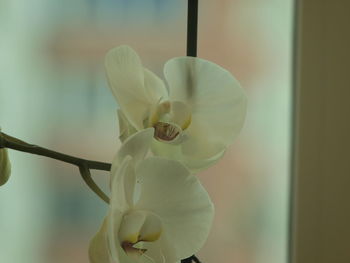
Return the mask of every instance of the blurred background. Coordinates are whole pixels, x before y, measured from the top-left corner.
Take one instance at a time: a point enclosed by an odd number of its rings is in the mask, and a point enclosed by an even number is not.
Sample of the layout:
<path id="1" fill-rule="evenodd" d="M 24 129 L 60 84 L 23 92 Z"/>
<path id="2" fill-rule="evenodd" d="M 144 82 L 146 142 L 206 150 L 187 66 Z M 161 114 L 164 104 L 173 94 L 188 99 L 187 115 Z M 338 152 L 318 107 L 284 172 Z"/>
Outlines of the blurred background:
<path id="1" fill-rule="evenodd" d="M 119 145 L 116 112 L 117 105 L 107 86 L 103 65 L 104 56 L 107 50 L 121 44 L 129 44 L 139 53 L 144 65 L 161 76 L 164 63 L 170 58 L 185 55 L 187 1 L 161 0 L 59 0 L 0 0 L 0 124 L 3 131 L 28 142 L 80 157 L 110 162 Z M 238 139 L 219 163 L 199 176 L 211 196 L 216 207 L 216 215 L 213 228 L 205 246 L 198 255 L 203 263 L 285 263 L 287 258 L 291 103 L 292 20 L 293 0 L 200 0 L 198 56 L 212 61 L 231 71 L 246 90 L 249 98 L 248 113 L 244 129 Z M 106 205 L 85 186 L 76 167 L 43 157 L 10 151 L 13 172 L 9 182 L 0 189 L 0 262 L 19 263 L 88 263 L 87 252 L 89 241 L 99 227 L 107 209 Z M 94 171 L 94 177 L 105 189 L 108 181 L 108 173 Z"/>

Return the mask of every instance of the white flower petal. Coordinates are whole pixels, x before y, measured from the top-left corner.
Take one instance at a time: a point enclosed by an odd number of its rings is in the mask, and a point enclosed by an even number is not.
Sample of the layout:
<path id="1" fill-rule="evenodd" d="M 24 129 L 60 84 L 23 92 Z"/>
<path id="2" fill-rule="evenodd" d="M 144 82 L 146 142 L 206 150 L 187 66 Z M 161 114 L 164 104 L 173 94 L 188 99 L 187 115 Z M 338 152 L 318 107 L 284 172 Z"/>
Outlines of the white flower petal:
<path id="1" fill-rule="evenodd" d="M 153 151 L 154 155 L 164 157 L 168 159 L 177 160 L 183 163 L 184 159 L 181 150 L 181 145 L 171 144 L 166 143 L 153 139 L 152 146 L 151 144 L 152 153 Z"/>
<path id="2" fill-rule="evenodd" d="M 107 219 L 108 223 L 107 237 L 109 246 L 109 250 L 110 256 L 112 260 L 111 263 L 136 263 L 134 262 L 143 263 L 157 263 L 152 260 L 148 257 L 141 253 L 138 253 L 135 248 L 134 254 L 132 250 L 127 253 L 122 247 L 121 241 L 118 237 L 119 231 L 123 216 L 123 213 L 121 213 L 117 210 L 113 210 L 115 211 L 111 211 Z"/>
<path id="3" fill-rule="evenodd" d="M 168 92 L 163 81 L 156 75 L 152 72 L 146 68 L 144 68 L 144 84 L 146 93 L 148 100 L 152 105 L 156 105 L 161 101 L 166 100 L 168 97 Z"/>
<path id="4" fill-rule="evenodd" d="M 151 211 L 160 217 L 162 224 L 163 231 L 161 237 L 162 242 L 166 242 L 169 248 L 173 252 L 175 258 L 170 260 L 178 260 L 186 258 L 197 252 L 202 246 L 206 240 L 210 229 L 214 213 L 213 206 L 206 191 L 195 176 L 190 175 L 190 172 L 179 162 L 158 157 L 150 157 L 139 164 L 136 169 L 137 181 L 139 182 L 141 191 L 139 201 L 135 204 L 135 209 Z M 164 256 L 169 255 L 170 251 L 164 251 Z"/>
<path id="5" fill-rule="evenodd" d="M 169 241 L 164 238 L 166 237 L 161 237 L 161 239 L 155 242 L 149 243 L 144 243 L 144 248 L 148 250 L 147 251 L 144 255 L 152 259 L 154 263 L 174 263 L 177 261 L 177 257 L 174 253 Z"/>
<path id="6" fill-rule="evenodd" d="M 119 228 L 118 234 L 120 242 L 125 242 L 136 243 L 138 240 L 140 233 L 142 227 L 146 219 L 146 213 L 141 211 L 131 211 L 128 213 L 123 215 L 123 216 L 120 227 Z"/>
<path id="7" fill-rule="evenodd" d="M 211 159 L 212 157 L 217 155 L 223 151 L 225 151 L 228 145 L 229 145 L 229 141 L 225 141 L 221 138 L 214 134 L 210 134 L 210 131 L 207 132 L 209 133 L 203 132 L 207 130 L 197 129 L 199 125 L 195 125 L 197 124 L 194 120 L 189 128 L 186 132 L 187 136 L 187 140 L 182 143 L 181 146 L 182 153 L 184 156 L 184 158 L 199 160 L 202 159 Z"/>
<path id="8" fill-rule="evenodd" d="M 159 263 L 163 261 L 156 261 L 146 255 L 135 255 L 135 258 L 131 255 L 127 255 L 120 245 L 117 236 L 114 232 L 120 222 L 122 214 L 118 213 L 113 217 L 114 221 L 111 221 L 110 218 L 105 218 L 101 227 L 97 234 L 94 236 L 90 242 L 89 249 L 89 259 L 90 263 L 120 263 L 118 262 L 127 263 L 136 263 L 134 262 L 143 263 Z M 113 225 L 111 229 L 109 225 L 111 222 Z"/>
<path id="9" fill-rule="evenodd" d="M 191 124 L 186 131 L 190 138 L 183 144 L 183 153 L 188 156 L 196 159 L 203 158 L 209 158 L 221 152 L 227 145 L 231 143 L 241 130 L 244 121 L 246 110 L 246 97 L 244 92 L 235 78 L 228 71 L 213 63 L 199 58 L 183 57 L 175 58 L 167 62 L 164 69 L 165 76 L 169 84 L 170 99 L 184 102 L 190 106 L 192 114 L 192 119 Z"/>
<path id="10" fill-rule="evenodd" d="M 4 185 L 8 180 L 10 176 L 11 172 L 11 164 L 9 160 L 8 154 L 8 150 L 5 148 L 1 148 L 0 151 L 0 186 Z"/>
<path id="11" fill-rule="evenodd" d="M 190 107 L 186 104 L 182 102 L 178 101 L 172 101 L 171 104 L 171 120 L 178 125 L 183 129 L 187 129 L 187 128 L 191 123 L 191 111 Z"/>
<path id="12" fill-rule="evenodd" d="M 142 129 L 145 116 L 149 110 L 150 105 L 146 95 L 144 84 L 144 70 L 139 57 L 134 50 L 127 46 L 121 46 L 113 49 L 108 52 L 105 59 L 105 66 L 110 87 L 112 92 L 125 115 L 135 128 Z"/>
<path id="13" fill-rule="evenodd" d="M 215 164 L 218 160 L 222 158 L 226 150 L 226 149 L 213 156 L 210 158 L 198 158 L 196 159 L 191 156 L 184 155 L 182 151 L 182 145 L 177 145 L 164 143 L 153 139 L 152 147 L 152 151 L 154 155 L 164 157 L 166 158 L 180 161 L 183 164 L 189 169 L 190 169 L 192 173 L 197 173 Z"/>
<path id="14" fill-rule="evenodd" d="M 161 235 L 162 231 L 162 225 L 160 220 L 158 216 L 154 214 L 149 212 L 150 213 L 146 213 L 146 217 L 143 225 L 140 231 L 140 234 L 139 239 L 143 241 L 149 242 L 153 242 L 157 240 L 158 240 Z"/>
<path id="15" fill-rule="evenodd" d="M 145 157 L 149 150 L 153 139 L 154 132 L 154 128 L 147 128 L 136 133 L 129 137 L 122 145 L 120 149 L 115 156 L 112 163 L 111 172 L 112 177 L 114 176 L 119 165 L 124 160 L 126 156 L 131 156 L 135 165 Z"/>
<path id="16" fill-rule="evenodd" d="M 158 240 L 161 234 L 162 230 L 161 222 L 159 218 L 154 214 L 150 212 L 144 211 L 135 210 L 131 209 L 131 210 L 125 213 L 124 214 L 120 225 L 118 234 L 120 242 L 125 242 L 134 244 L 141 241 L 152 242 Z"/>
<path id="17" fill-rule="evenodd" d="M 116 209 L 122 212 L 128 211 L 134 204 L 136 199 L 136 192 L 135 194 L 136 186 L 136 175 L 133 160 L 130 156 L 126 156 L 122 162 L 118 167 L 114 174 L 111 175 L 111 188 L 110 207 L 111 211 Z"/>
<path id="18" fill-rule="evenodd" d="M 226 149 L 212 157 L 207 159 L 194 159 L 184 158 L 184 164 L 190 169 L 192 173 L 198 173 L 198 172 L 206 169 L 214 165 L 215 164 L 222 158 L 226 151 Z"/>
<path id="19" fill-rule="evenodd" d="M 111 259 L 111 263 L 117 263 L 121 262 L 126 263 L 134 263 L 135 261 L 130 257 L 126 254 L 121 245 L 121 241 L 119 239 L 119 231 L 123 216 L 123 213 L 116 209 L 112 210 L 111 208 L 110 212 L 106 219 L 107 223 L 107 238 L 109 253 Z"/>
<path id="20" fill-rule="evenodd" d="M 107 224 L 106 219 L 105 219 L 97 234 L 94 236 L 90 242 L 89 249 L 89 259 L 90 263 L 111 263 L 109 253 L 108 243 L 107 236 Z"/>
<path id="21" fill-rule="evenodd" d="M 123 112 L 119 109 L 117 111 L 119 126 L 119 138 L 121 142 L 123 142 L 129 137 L 138 131 L 131 125 L 131 124 L 127 119 Z"/>

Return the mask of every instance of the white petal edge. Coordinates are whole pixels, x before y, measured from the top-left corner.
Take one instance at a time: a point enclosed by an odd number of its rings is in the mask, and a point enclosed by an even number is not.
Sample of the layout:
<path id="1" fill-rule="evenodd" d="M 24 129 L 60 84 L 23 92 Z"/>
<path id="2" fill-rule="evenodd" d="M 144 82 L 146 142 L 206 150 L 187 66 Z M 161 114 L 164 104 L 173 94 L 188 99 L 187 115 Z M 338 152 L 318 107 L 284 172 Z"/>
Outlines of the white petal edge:
<path id="1" fill-rule="evenodd" d="M 105 219 L 96 235 L 91 239 L 89 247 L 89 262 L 92 263 L 112 263 L 110 259 L 107 236 L 107 223 L 106 219 Z"/>
<path id="2" fill-rule="evenodd" d="M 123 112 L 119 109 L 118 108 L 117 112 L 119 128 L 119 138 L 122 143 L 128 138 L 132 135 L 138 131 L 131 125 L 131 124 L 127 119 Z"/>
<path id="3" fill-rule="evenodd" d="M 146 156 L 150 149 L 154 134 L 154 128 L 148 128 L 135 133 L 125 140 L 120 149 L 115 156 L 112 162 L 111 173 L 112 179 L 116 172 L 118 167 L 125 158 L 127 156 L 131 156 L 135 165 L 142 160 Z"/>
<path id="4" fill-rule="evenodd" d="M 105 60 L 105 66 L 109 85 L 114 96 L 123 112 L 127 118 L 136 129 L 143 129 L 143 120 L 149 109 L 149 103 L 145 92 L 144 81 L 144 70 L 139 57 L 133 49 L 127 46 L 120 46 L 110 50 L 106 55 Z"/>
<path id="5" fill-rule="evenodd" d="M 218 162 L 222 158 L 226 151 L 226 148 L 217 154 L 209 158 L 200 158 L 196 159 L 191 156 L 185 155 L 182 152 L 181 144 L 179 145 L 174 145 L 160 142 L 154 139 L 152 145 L 152 152 L 155 156 L 159 156 L 178 161 L 185 165 L 191 172 L 193 174 L 197 174 L 197 173 L 206 169 L 212 166 Z"/>
<path id="6" fill-rule="evenodd" d="M 133 204 L 135 185 L 136 180 L 134 167 L 132 163 L 132 156 L 126 156 L 116 170 L 115 173 L 111 175 L 111 186 L 110 209 L 111 211 L 118 210 L 124 212 L 128 210 Z"/>
<path id="7" fill-rule="evenodd" d="M 168 98 L 168 91 L 165 86 L 164 82 L 156 75 L 152 72 L 146 68 L 144 68 L 144 84 L 147 98 L 148 98 L 149 103 L 155 106 L 159 103 L 159 101 L 167 100 Z"/>
<path id="8" fill-rule="evenodd" d="M 164 74 L 169 86 L 170 99 L 184 102 L 191 107 L 192 117 L 192 123 L 186 131 L 190 139 L 184 143 L 182 150 L 184 154 L 196 159 L 201 158 L 210 158 L 224 150 L 238 135 L 243 125 L 246 113 L 247 101 L 245 93 L 236 79 L 228 71 L 216 64 L 206 60 L 198 58 L 184 57 L 180 57 L 169 60 L 164 67 Z"/>

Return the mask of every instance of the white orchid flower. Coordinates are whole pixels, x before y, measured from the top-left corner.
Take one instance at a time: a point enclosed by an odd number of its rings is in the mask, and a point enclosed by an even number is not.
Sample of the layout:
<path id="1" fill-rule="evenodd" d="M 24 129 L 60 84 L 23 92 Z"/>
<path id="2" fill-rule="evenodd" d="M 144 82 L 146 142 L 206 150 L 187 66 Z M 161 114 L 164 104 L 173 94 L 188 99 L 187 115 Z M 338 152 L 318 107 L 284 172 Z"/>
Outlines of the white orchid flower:
<path id="1" fill-rule="evenodd" d="M 150 128 L 135 134 L 126 140 L 113 162 L 110 207 L 109 212 L 99 231 L 90 243 L 89 255 L 91 263 L 132 263 L 136 262 L 143 263 L 174 263 L 191 256 L 199 250 L 207 238 L 214 213 L 213 206 L 207 193 L 196 177 L 190 174 L 189 170 L 178 161 L 165 159 L 161 157 L 147 157 L 149 147 L 153 139 L 154 129 Z"/>
<path id="2" fill-rule="evenodd" d="M 203 169 L 211 165 L 221 157 L 230 143 L 234 140 L 242 128 L 246 111 L 246 97 L 238 82 L 228 71 L 213 63 L 202 59 L 191 57 L 180 57 L 171 59 L 165 64 L 164 71 L 165 78 L 168 83 L 168 90 L 160 78 L 142 66 L 139 56 L 129 46 L 121 46 L 111 50 L 107 53 L 105 63 L 109 85 L 120 107 L 119 118 L 122 141 L 133 132 L 150 127 L 155 127 L 154 142 L 151 147 L 155 154 L 178 160 L 192 170 L 198 170 Z"/>

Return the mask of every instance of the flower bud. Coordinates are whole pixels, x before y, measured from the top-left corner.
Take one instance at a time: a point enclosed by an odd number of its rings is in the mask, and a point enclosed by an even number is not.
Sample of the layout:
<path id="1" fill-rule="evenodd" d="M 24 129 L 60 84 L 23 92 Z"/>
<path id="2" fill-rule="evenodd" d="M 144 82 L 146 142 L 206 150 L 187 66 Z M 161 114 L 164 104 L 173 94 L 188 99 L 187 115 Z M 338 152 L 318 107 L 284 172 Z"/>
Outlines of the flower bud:
<path id="1" fill-rule="evenodd" d="M 1 186 L 7 182 L 10 176 L 11 170 L 11 166 L 8 155 L 8 152 L 6 148 L 1 148 L 0 151 L 0 186 Z"/>

